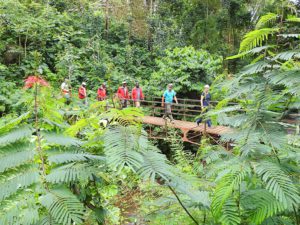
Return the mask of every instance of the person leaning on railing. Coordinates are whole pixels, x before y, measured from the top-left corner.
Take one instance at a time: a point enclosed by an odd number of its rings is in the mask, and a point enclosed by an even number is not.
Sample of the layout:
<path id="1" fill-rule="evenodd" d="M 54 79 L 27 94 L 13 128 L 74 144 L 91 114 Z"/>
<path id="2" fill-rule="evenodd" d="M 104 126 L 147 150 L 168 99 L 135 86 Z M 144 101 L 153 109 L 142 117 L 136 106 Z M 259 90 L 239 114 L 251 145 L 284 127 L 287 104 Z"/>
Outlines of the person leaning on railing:
<path id="1" fill-rule="evenodd" d="M 211 94 L 209 92 L 209 87 L 210 89 L 209 85 L 205 85 L 204 87 L 204 91 L 202 92 L 200 100 L 201 106 L 201 113 L 203 113 L 207 112 L 210 105 L 211 98 Z M 209 128 L 210 127 L 212 126 L 212 123 L 210 119 L 207 119 L 206 122 Z M 202 122 L 202 118 L 198 118 L 196 121 L 197 125 L 200 126 L 198 125 Z"/>
<path id="2" fill-rule="evenodd" d="M 174 120 L 172 114 L 172 106 L 174 99 L 177 105 L 178 103 L 178 99 L 177 101 L 176 93 L 173 89 L 173 85 L 169 83 L 168 88 L 164 93 L 162 99 L 162 107 L 165 107 L 165 112 L 163 118 L 165 119 L 169 118 L 171 121 L 172 123 Z"/>

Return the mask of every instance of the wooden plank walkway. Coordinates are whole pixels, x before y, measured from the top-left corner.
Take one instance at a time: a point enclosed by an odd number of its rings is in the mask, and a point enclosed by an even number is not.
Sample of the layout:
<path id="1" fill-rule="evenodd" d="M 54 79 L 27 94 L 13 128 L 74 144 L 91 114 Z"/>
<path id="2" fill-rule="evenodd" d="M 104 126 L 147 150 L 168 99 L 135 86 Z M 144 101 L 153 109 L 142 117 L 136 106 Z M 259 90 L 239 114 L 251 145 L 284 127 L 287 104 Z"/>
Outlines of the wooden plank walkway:
<path id="1" fill-rule="evenodd" d="M 196 122 L 192 122 L 177 120 L 175 120 L 174 123 L 168 123 L 169 126 L 172 127 L 180 129 L 184 131 L 191 131 L 189 130 L 195 131 L 204 132 L 204 124 L 202 123 L 198 126 L 197 127 Z M 206 133 L 216 135 L 221 135 L 230 132 L 232 132 L 232 129 L 228 127 L 224 126 L 214 126 L 211 128 L 206 127 Z M 144 116 L 142 120 L 144 122 L 142 123 L 160 126 L 165 126 L 165 121 L 163 118 L 150 116 Z"/>

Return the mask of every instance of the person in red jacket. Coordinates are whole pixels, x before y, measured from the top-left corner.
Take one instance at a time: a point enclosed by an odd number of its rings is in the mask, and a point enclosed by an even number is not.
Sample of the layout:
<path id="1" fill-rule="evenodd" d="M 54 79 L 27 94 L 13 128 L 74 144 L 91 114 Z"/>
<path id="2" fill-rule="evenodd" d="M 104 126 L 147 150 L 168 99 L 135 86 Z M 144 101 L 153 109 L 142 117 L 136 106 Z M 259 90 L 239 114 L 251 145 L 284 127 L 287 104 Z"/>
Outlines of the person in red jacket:
<path id="1" fill-rule="evenodd" d="M 106 85 L 104 82 L 99 88 L 97 92 L 97 97 L 98 101 L 102 101 L 106 99 L 107 98 L 106 91 Z"/>
<path id="2" fill-rule="evenodd" d="M 81 86 L 79 88 L 78 92 L 79 100 L 80 98 L 83 102 L 83 104 L 87 104 L 87 95 L 86 88 L 86 84 L 84 81 Z"/>
<path id="3" fill-rule="evenodd" d="M 118 88 L 117 95 L 119 99 L 121 102 L 122 108 L 126 108 L 127 107 L 127 103 L 129 99 L 129 92 L 127 86 L 127 82 L 125 81 L 123 81 L 122 86 Z"/>
<path id="4" fill-rule="evenodd" d="M 142 89 L 140 87 L 138 82 L 136 82 L 134 89 L 133 87 L 131 94 L 133 102 L 134 100 L 135 107 L 139 108 L 140 106 L 140 101 L 143 100 L 144 100 L 144 95 Z"/>

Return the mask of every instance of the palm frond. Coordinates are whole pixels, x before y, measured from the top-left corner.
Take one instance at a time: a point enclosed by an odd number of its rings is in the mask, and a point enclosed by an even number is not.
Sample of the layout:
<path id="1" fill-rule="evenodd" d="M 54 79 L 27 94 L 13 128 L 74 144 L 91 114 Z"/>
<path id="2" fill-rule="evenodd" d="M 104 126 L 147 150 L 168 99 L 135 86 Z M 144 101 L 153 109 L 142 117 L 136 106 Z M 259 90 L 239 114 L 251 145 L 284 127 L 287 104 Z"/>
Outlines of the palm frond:
<path id="1" fill-rule="evenodd" d="M 82 224 L 84 215 L 84 208 L 82 204 L 69 190 L 62 188 L 52 189 L 49 193 L 40 197 L 40 201 L 43 206 L 48 209 L 49 212 L 56 222 L 60 224 L 67 225 L 71 225 L 72 223 L 81 224 Z"/>
<path id="2" fill-rule="evenodd" d="M 282 203 L 285 208 L 289 207 L 296 206 L 300 203 L 300 200 L 299 193 L 296 187 L 293 183 L 293 182 L 288 175 L 284 173 L 284 172 L 277 163 L 276 163 L 264 161 L 259 163 L 254 163 L 254 168 L 257 175 L 261 177 L 262 181 L 264 181 L 266 185 L 266 189 L 271 192 L 280 203 Z"/>
<path id="3" fill-rule="evenodd" d="M 252 31 L 246 34 L 243 40 L 240 45 L 240 49 L 239 51 L 240 53 L 248 51 L 258 46 L 261 46 L 265 40 L 267 40 L 269 36 L 279 31 L 279 29 L 277 28 L 263 28 L 261 29 Z"/>

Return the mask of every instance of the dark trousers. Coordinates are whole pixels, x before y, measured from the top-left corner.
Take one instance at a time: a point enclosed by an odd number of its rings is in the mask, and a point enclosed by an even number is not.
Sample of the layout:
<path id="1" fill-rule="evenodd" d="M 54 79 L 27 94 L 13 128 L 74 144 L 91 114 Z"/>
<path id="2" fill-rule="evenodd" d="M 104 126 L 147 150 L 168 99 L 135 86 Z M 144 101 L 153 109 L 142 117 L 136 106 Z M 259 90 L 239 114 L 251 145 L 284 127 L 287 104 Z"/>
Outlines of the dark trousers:
<path id="1" fill-rule="evenodd" d="M 210 119 L 207 119 L 206 122 L 209 128 L 210 127 L 212 126 L 212 123 Z M 196 120 L 197 125 L 200 126 L 198 125 L 202 122 L 202 118 L 200 118 Z"/>
<path id="2" fill-rule="evenodd" d="M 211 119 L 207 119 L 205 122 L 207 123 L 208 127 L 211 127 L 212 125 Z M 196 122 L 198 126 L 200 126 L 198 125 L 202 122 L 202 118 L 201 117 L 197 119 Z M 208 106 L 204 106 L 204 111 L 207 112 L 208 110 Z"/>

